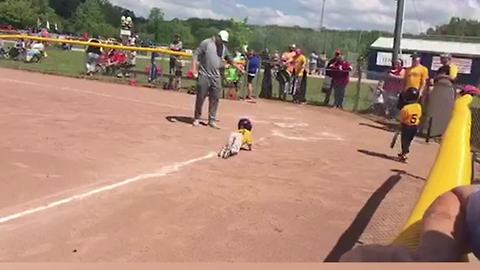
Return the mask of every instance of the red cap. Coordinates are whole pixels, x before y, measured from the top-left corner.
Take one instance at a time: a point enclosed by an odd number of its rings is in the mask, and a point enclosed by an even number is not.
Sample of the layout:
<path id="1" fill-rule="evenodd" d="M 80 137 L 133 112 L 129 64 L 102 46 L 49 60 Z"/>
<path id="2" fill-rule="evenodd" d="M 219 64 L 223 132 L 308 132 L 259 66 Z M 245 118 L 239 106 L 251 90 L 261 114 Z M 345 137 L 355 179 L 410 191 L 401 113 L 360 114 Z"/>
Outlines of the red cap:
<path id="1" fill-rule="evenodd" d="M 464 86 L 463 90 L 463 94 L 469 94 L 475 96 L 476 96 L 480 95 L 480 90 L 474 86 L 472 85 L 467 85 L 465 86 Z"/>

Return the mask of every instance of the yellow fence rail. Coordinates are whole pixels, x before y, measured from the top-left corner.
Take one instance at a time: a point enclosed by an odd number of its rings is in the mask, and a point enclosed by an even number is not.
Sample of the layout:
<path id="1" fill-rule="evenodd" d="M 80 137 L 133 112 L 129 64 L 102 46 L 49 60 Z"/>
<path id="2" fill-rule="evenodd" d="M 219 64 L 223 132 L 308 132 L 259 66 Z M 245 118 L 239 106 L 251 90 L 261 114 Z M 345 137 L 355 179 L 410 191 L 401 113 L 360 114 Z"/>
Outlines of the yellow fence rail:
<path id="1" fill-rule="evenodd" d="M 469 106 L 473 99 L 471 95 L 466 95 L 456 100 L 452 118 L 444 135 L 440 149 L 425 186 L 413 211 L 405 226 L 399 236 L 394 240 L 394 244 L 405 246 L 413 250 L 418 247 L 420 240 L 420 233 L 424 214 L 435 200 L 440 196 L 454 188 L 471 184 L 472 170 L 472 161 L 470 141 L 472 120 L 471 113 Z"/>
<path id="2" fill-rule="evenodd" d="M 192 54 L 184 52 L 173 51 L 168 49 L 158 48 L 139 47 L 133 46 L 127 46 L 117 45 L 102 43 L 94 43 L 82 41 L 66 39 L 52 38 L 48 38 L 26 35 L 0 35 L 0 39 L 9 40 L 17 40 L 21 39 L 28 40 L 32 40 L 42 42 L 52 43 L 65 44 L 85 46 L 99 47 L 119 50 L 130 51 L 146 52 L 163 54 L 168 55 L 172 55 L 181 57 L 188 58 L 192 57 Z"/>

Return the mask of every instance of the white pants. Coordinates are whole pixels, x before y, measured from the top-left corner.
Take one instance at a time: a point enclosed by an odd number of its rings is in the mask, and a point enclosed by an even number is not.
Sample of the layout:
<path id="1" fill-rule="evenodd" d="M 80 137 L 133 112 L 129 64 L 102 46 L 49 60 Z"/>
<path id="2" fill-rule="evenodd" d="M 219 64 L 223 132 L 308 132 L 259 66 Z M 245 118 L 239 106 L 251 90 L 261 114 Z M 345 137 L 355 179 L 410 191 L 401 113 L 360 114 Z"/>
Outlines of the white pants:
<path id="1" fill-rule="evenodd" d="M 227 145 L 231 151 L 232 154 L 238 154 L 240 151 L 243 145 L 243 135 L 237 132 L 232 132 L 228 140 Z"/>

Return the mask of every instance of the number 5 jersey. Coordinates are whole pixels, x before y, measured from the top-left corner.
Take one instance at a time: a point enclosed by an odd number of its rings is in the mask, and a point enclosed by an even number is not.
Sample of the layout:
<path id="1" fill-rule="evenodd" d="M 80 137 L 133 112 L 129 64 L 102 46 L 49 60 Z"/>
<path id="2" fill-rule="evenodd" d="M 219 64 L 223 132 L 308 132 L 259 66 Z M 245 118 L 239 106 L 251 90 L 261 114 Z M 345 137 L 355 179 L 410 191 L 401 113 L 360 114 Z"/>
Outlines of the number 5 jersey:
<path id="1" fill-rule="evenodd" d="M 409 126 L 417 126 L 420 124 L 420 120 L 422 116 L 422 108 L 420 104 L 418 103 L 415 103 L 411 104 L 405 105 L 401 111 L 400 116 L 400 120 L 402 124 Z"/>

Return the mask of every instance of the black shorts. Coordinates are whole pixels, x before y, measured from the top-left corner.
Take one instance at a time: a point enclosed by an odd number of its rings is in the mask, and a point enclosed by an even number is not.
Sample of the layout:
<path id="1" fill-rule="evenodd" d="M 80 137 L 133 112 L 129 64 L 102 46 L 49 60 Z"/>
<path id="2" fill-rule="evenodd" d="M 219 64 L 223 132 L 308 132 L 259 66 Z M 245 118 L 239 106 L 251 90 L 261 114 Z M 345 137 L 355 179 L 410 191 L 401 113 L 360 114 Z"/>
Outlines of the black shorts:
<path id="1" fill-rule="evenodd" d="M 252 83 L 255 78 L 255 75 L 248 75 L 247 81 L 248 83 Z"/>
<path id="2" fill-rule="evenodd" d="M 238 90 L 239 82 L 237 81 L 233 82 L 226 82 L 224 83 L 224 87 L 229 88 L 234 88 Z"/>

